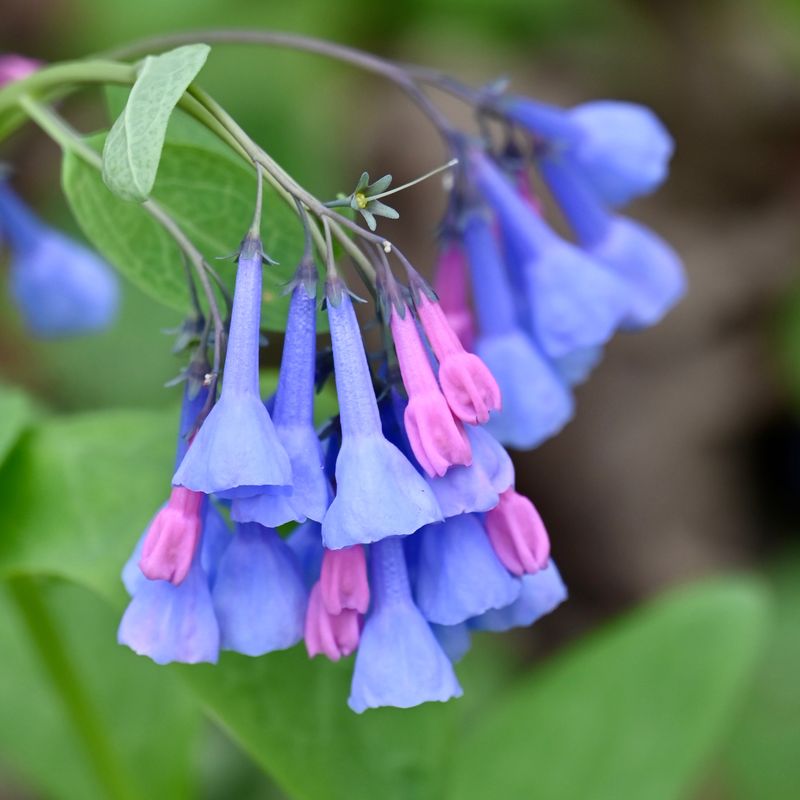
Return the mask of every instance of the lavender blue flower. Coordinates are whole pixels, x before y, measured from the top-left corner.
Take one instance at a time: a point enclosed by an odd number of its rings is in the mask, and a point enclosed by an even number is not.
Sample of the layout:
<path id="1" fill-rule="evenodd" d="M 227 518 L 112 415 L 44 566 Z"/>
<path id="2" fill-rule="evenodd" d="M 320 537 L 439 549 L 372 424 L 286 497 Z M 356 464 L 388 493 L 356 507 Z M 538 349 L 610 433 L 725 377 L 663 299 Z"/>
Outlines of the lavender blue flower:
<path id="1" fill-rule="evenodd" d="M 279 381 L 272 416 L 277 436 L 290 458 L 293 484 L 291 494 L 265 493 L 235 500 L 232 509 L 232 519 L 241 522 L 253 521 L 269 527 L 277 527 L 287 522 L 309 519 L 321 522 L 331 499 L 331 488 L 323 470 L 324 460 L 321 446 L 313 424 L 316 304 L 314 298 L 307 293 L 305 282 L 299 281 L 294 290 L 289 310 Z"/>
<path id="2" fill-rule="evenodd" d="M 178 587 L 167 581 L 142 579 L 135 588 L 135 592 L 122 618 L 118 632 L 118 642 L 129 647 L 138 654 L 147 656 L 160 665 L 172 662 L 194 663 L 205 662 L 216 663 L 219 651 L 220 633 L 212 602 L 207 578 L 197 555 L 186 577 Z"/>
<path id="3" fill-rule="evenodd" d="M 505 608 L 491 610 L 469 621 L 470 629 L 499 632 L 506 631 L 516 627 L 528 627 L 539 619 L 552 611 L 567 599 L 567 591 L 554 562 L 551 560 L 545 568 L 533 574 L 525 575 L 520 579 L 522 586 L 518 598 L 510 605 Z"/>
<path id="4" fill-rule="evenodd" d="M 55 338 L 97 332 L 109 326 L 116 319 L 119 303 L 119 286 L 116 276 L 109 266 L 93 252 L 49 227 L 36 218 L 5 182 L 0 179 L 0 239 L 7 239 L 11 249 L 10 279 L 12 295 L 31 333 L 44 338 Z"/>
<path id="5" fill-rule="evenodd" d="M 212 594 L 214 607 L 219 623 L 222 648 L 254 656 L 291 647 L 302 639 L 307 598 L 307 593 L 298 563 L 293 552 L 274 530 L 252 523 L 236 525 L 236 531 L 219 564 Z"/>
<path id="6" fill-rule="evenodd" d="M 550 151 L 570 159 L 605 203 L 618 207 L 638 196 L 652 192 L 665 180 L 674 147 L 674 142 L 665 127 L 651 110 L 638 104 L 615 101 L 598 101 L 586 103 L 566 111 L 528 99 L 511 97 L 502 105 L 505 113 L 547 144 Z"/>
<path id="7" fill-rule="evenodd" d="M 414 595 L 417 606 L 428 621 L 441 625 L 456 625 L 492 609 L 504 608 L 512 604 L 520 594 L 521 582 L 512 576 L 499 560 L 478 517 L 474 513 L 452 517 L 439 524 L 427 526 L 415 535 L 420 541 L 414 585 Z"/>
<path id="8" fill-rule="evenodd" d="M 462 692 L 449 660 L 438 643 L 430 627 L 412 600 L 401 540 L 390 536 L 370 546 L 372 606 L 363 629 L 357 654 L 348 705 L 358 713 L 373 708 L 384 706 L 407 708 L 431 701 L 444 701 L 461 696 Z"/>
<path id="9" fill-rule="evenodd" d="M 374 542 L 388 536 L 409 535 L 424 525 L 443 519 L 432 491 L 408 459 L 383 436 L 379 411 L 358 325 L 349 295 L 339 287 L 329 287 L 328 310 L 334 355 L 336 388 L 339 400 L 342 442 L 335 468 L 336 494 L 322 522 L 322 537 L 326 548 L 337 549 L 354 544 Z"/>
<path id="10" fill-rule="evenodd" d="M 464 657 L 471 647 L 471 633 L 467 623 L 461 623 L 456 625 L 441 625 L 431 624 L 431 628 L 439 644 L 452 663 L 457 663 Z"/>
<path id="11" fill-rule="evenodd" d="M 476 212 L 467 217 L 464 232 L 464 241 L 468 253 L 481 332 L 475 349 L 497 381 L 502 395 L 502 410 L 491 414 L 486 429 L 501 442 L 519 448 L 532 448 L 558 432 L 571 418 L 573 411 L 572 397 L 530 337 L 516 323 L 512 294 L 498 248 L 487 220 Z"/>
<path id="12" fill-rule="evenodd" d="M 309 519 L 300 525 L 291 533 L 286 542 L 294 554 L 301 569 L 306 586 L 309 590 L 317 582 L 320 576 L 322 560 L 324 551 L 321 536 L 321 523 Z"/>
<path id="13" fill-rule="evenodd" d="M 221 397 L 199 429 L 191 447 L 173 477 L 173 484 L 225 498 L 245 497 L 269 491 L 285 494 L 291 492 L 292 476 L 289 458 L 277 435 L 271 419 L 259 396 L 258 371 L 262 272 L 261 242 L 249 235 L 243 243 L 239 261 Z"/>
<path id="14" fill-rule="evenodd" d="M 573 387 L 584 383 L 603 358 L 603 349 L 600 345 L 577 350 L 559 359 L 553 360 L 553 367 L 558 375 L 566 385 Z"/>

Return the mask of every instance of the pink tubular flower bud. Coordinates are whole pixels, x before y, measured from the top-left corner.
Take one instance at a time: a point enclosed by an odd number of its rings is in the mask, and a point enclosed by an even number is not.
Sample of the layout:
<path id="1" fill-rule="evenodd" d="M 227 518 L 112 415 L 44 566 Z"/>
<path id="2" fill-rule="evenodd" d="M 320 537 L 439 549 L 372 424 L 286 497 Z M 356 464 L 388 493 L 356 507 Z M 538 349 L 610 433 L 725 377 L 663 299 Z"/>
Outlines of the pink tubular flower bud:
<path id="1" fill-rule="evenodd" d="M 328 613 L 335 616 L 346 610 L 353 610 L 365 615 L 369 607 L 370 595 L 367 573 L 365 550 L 361 544 L 334 550 L 324 550 L 319 584 L 323 604 Z"/>
<path id="2" fill-rule="evenodd" d="M 0 87 L 12 82 L 26 77 L 36 71 L 42 66 L 42 62 L 31 59 L 15 54 L 5 54 L 0 57 Z"/>
<path id="3" fill-rule="evenodd" d="M 149 528 L 143 544 L 142 555 L 139 566 L 143 574 L 150 580 L 165 580 L 177 585 L 181 584 L 188 574 L 199 540 L 201 529 L 200 511 L 205 495 L 180 487 L 173 487 L 168 503 L 156 515 Z"/>
<path id="4" fill-rule="evenodd" d="M 403 380 L 409 399 L 404 416 L 405 428 L 414 454 L 422 467 L 431 477 L 444 475 L 449 467 L 456 465 L 471 465 L 472 457 L 469 441 L 461 423 L 455 419 L 444 396 L 439 388 L 427 354 L 421 340 L 411 311 L 407 308 L 402 318 L 393 307 L 391 317 L 391 327 Z"/>
<path id="5" fill-rule="evenodd" d="M 337 661 L 343 656 L 347 656 L 354 652 L 358 646 L 360 635 L 359 615 L 356 611 L 348 609 L 337 615 L 330 614 L 323 603 L 320 583 L 316 582 L 311 590 L 306 615 L 304 638 L 308 655 L 312 658 L 321 653 L 332 661 Z"/>
<path id="6" fill-rule="evenodd" d="M 466 349 L 471 349 L 475 338 L 475 320 L 468 301 L 467 274 L 468 270 L 464 255 L 458 245 L 451 243 L 444 246 L 439 257 L 434 278 L 434 288 L 439 298 L 440 305 L 451 328 Z"/>
<path id="7" fill-rule="evenodd" d="M 439 362 L 439 380 L 442 391 L 453 413 L 464 422 L 472 424 L 483 424 L 488 421 L 490 412 L 501 409 L 501 394 L 497 383 L 487 366 L 477 355 L 467 352 L 452 329 L 440 304 L 430 300 L 422 294 L 418 306 L 418 313 L 427 337 Z"/>
<path id="8" fill-rule="evenodd" d="M 514 575 L 533 574 L 547 565 L 549 559 L 550 549 L 549 537 L 542 521 L 532 502 L 511 488 L 501 494 L 499 504 L 486 514 L 485 527 L 492 545 L 498 557 L 507 569 Z"/>

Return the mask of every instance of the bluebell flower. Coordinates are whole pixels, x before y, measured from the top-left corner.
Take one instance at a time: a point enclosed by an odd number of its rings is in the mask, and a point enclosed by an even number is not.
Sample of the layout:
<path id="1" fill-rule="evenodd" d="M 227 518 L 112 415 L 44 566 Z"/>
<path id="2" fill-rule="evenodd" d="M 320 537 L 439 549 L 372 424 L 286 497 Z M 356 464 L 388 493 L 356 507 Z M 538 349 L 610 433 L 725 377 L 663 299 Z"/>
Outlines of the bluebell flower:
<path id="1" fill-rule="evenodd" d="M 550 151 L 569 159 L 603 200 L 610 205 L 619 206 L 638 196 L 652 192 L 665 180 L 675 143 L 665 127 L 651 110 L 638 104 L 615 101 L 598 101 L 586 103 L 566 111 L 531 100 L 520 98 L 510 98 L 502 105 L 505 113 L 545 143 Z"/>
<path id="2" fill-rule="evenodd" d="M 339 286 L 329 286 L 327 304 L 334 355 L 336 388 L 339 401 L 342 441 L 335 468 L 336 494 L 322 522 L 323 543 L 331 550 L 355 544 L 374 542 L 388 536 L 409 535 L 424 525 L 443 519 L 435 497 L 423 478 L 399 449 L 384 438 L 377 403 L 358 325 L 349 295 Z"/>
<path id="3" fill-rule="evenodd" d="M 565 384 L 572 387 L 577 386 L 585 382 L 603 357 L 603 349 L 600 345 L 577 350 L 561 358 L 552 360 L 554 369 Z M 623 322 L 620 327 L 625 327 Z"/>
<path id="4" fill-rule="evenodd" d="M 414 585 L 414 596 L 417 606 L 428 621 L 441 625 L 457 625 L 488 610 L 509 606 L 520 594 L 521 581 L 511 575 L 498 558 L 478 517 L 472 514 L 451 517 L 442 523 L 425 527 L 415 535 L 420 541 Z"/>
<path id="5" fill-rule="evenodd" d="M 147 656 L 160 665 L 172 662 L 194 663 L 205 662 L 216 663 L 219 651 L 220 633 L 211 598 L 207 577 L 196 553 L 188 574 L 179 586 L 163 580 L 142 580 L 136 583 L 134 594 L 122 618 L 118 632 L 118 642 L 129 647 L 138 654 Z"/>
<path id="6" fill-rule="evenodd" d="M 232 519 L 241 522 L 256 521 L 268 527 L 277 527 L 289 521 L 322 520 L 331 498 L 331 490 L 323 469 L 324 460 L 321 446 L 313 424 L 316 304 L 313 297 L 307 293 L 306 283 L 300 280 L 294 289 L 289 310 L 282 360 L 272 416 L 277 436 L 290 458 L 293 484 L 291 494 L 265 493 L 235 500 L 232 509 Z"/>
<path id="7" fill-rule="evenodd" d="M 503 237 L 506 242 L 510 269 L 518 273 L 525 296 L 526 318 L 523 323 L 548 357 L 556 359 L 564 357 L 577 350 L 601 345 L 609 340 L 624 318 L 630 303 L 630 294 L 625 285 L 578 248 L 560 238 L 529 205 L 512 184 L 484 154 L 475 152 L 471 155 L 472 174 L 476 184 L 496 214 Z"/>
<path id="8" fill-rule="evenodd" d="M 452 663 L 457 663 L 464 657 L 471 647 L 471 633 L 468 624 L 465 622 L 455 625 L 441 625 L 431 624 L 431 628 L 439 644 Z"/>
<path id="9" fill-rule="evenodd" d="M 628 329 L 637 329 L 654 325 L 670 310 L 685 293 L 686 281 L 681 261 L 673 249 L 652 231 L 630 219 L 610 214 L 602 205 L 597 196 L 569 162 L 554 157 L 540 158 L 539 166 L 543 176 L 558 202 L 582 246 L 596 260 L 625 283 L 630 297 L 629 306 L 621 327 Z"/>
<path id="10" fill-rule="evenodd" d="M 11 250 L 10 276 L 11 292 L 29 330 L 39 337 L 54 338 L 96 332 L 109 326 L 116 319 L 119 303 L 119 284 L 113 270 L 93 252 L 41 222 L 0 178 L 0 240 L 7 240 Z"/>
<path id="11" fill-rule="evenodd" d="M 259 330 L 261 303 L 262 267 L 261 242 L 249 234 L 241 247 L 221 396 L 198 431 L 191 447 L 173 477 L 174 485 L 226 498 L 246 497 L 269 491 L 286 494 L 291 491 L 292 477 L 289 458 L 277 435 L 272 421 L 259 396 Z"/>
<path id="12" fill-rule="evenodd" d="M 299 565 L 306 585 L 309 589 L 319 580 L 324 550 L 321 537 L 321 523 L 309 519 L 299 525 L 287 538 L 286 542 L 294 554 Z"/>
<path id="13" fill-rule="evenodd" d="M 253 523 L 237 524 L 236 531 L 219 564 L 215 583 L 212 592 L 213 602 L 220 628 L 222 648 L 253 656 L 291 647 L 302 639 L 307 598 L 307 594 L 300 568 L 293 552 L 274 530 Z"/>
<path id="14" fill-rule="evenodd" d="M 521 579 L 521 590 L 517 599 L 506 608 L 490 610 L 469 622 L 470 628 L 477 630 L 500 632 L 509 630 L 516 627 L 528 627 L 539 619 L 549 613 L 567 599 L 567 591 L 554 562 L 550 560 L 547 567 L 533 574 L 524 575 Z"/>
<path id="15" fill-rule="evenodd" d="M 512 294 L 498 248 L 487 220 L 478 213 L 472 213 L 465 222 L 464 241 L 468 254 L 481 333 L 476 344 L 476 351 L 497 380 L 502 398 L 502 411 L 492 413 L 486 427 L 500 442 L 519 448 L 532 448 L 554 435 L 569 421 L 573 412 L 572 397 L 534 342 L 521 328 L 516 321 Z"/>
<path id="16" fill-rule="evenodd" d="M 437 641 L 430 627 L 412 600 L 401 540 L 390 536 L 370 546 L 370 581 L 372 593 L 372 607 L 366 619 L 358 648 L 348 705 L 356 712 L 383 706 L 406 708 L 432 701 L 443 702 L 461 695 L 462 691 L 449 660 Z"/>

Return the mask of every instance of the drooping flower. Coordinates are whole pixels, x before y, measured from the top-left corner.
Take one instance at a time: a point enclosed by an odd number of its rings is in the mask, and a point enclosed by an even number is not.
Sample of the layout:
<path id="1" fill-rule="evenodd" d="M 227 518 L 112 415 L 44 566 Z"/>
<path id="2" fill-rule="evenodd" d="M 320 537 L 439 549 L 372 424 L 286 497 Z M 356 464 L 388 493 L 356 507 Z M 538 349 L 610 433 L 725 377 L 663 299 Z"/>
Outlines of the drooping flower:
<path id="1" fill-rule="evenodd" d="M 465 222 L 464 241 L 468 253 L 481 332 L 475 350 L 497 381 L 503 401 L 503 410 L 491 415 L 486 427 L 501 442 L 520 448 L 532 448 L 558 432 L 572 416 L 573 406 L 571 396 L 533 341 L 517 324 L 512 296 L 498 248 L 487 219 L 478 213 L 472 213 Z"/>
<path id="2" fill-rule="evenodd" d="M 321 536 L 321 524 L 310 519 L 296 527 L 285 541 L 294 554 L 300 567 L 306 586 L 310 589 L 319 579 L 324 551 Z"/>
<path id="3" fill-rule="evenodd" d="M 222 648 L 253 656 L 288 648 L 300 641 L 303 635 L 307 595 L 301 571 L 293 552 L 275 531 L 255 523 L 237 524 L 235 533 L 220 562 L 212 594 L 214 606 L 220 627 Z"/>
<path id="4" fill-rule="evenodd" d="M 685 292 L 686 278 L 680 259 L 672 248 L 652 231 L 630 219 L 610 214 L 602 205 L 590 186 L 583 181 L 575 168 L 567 161 L 553 157 L 541 158 L 538 166 L 585 251 L 627 284 L 631 298 L 628 311 L 623 321 L 623 328 L 637 329 L 654 325 L 675 305 Z"/>
<path id="5" fill-rule="evenodd" d="M 486 514 L 485 527 L 495 552 L 508 571 L 517 576 L 534 573 L 545 567 L 549 559 L 550 549 L 549 536 L 535 507 L 529 499 L 511 488 L 501 494 L 499 504 Z"/>
<path id="6" fill-rule="evenodd" d="M 351 655 L 358 647 L 360 635 L 359 613 L 352 609 L 343 609 L 337 614 L 331 613 L 323 602 L 320 584 L 316 582 L 311 590 L 305 624 L 305 641 L 307 652 L 311 658 L 321 654 L 326 656 L 330 661 L 338 661 L 341 657 Z"/>
<path id="7" fill-rule="evenodd" d="M 473 424 L 483 424 L 488 421 L 490 412 L 501 410 L 501 393 L 496 381 L 487 367 L 477 355 L 466 351 L 450 325 L 439 303 L 432 301 L 425 293 L 421 293 L 417 306 L 419 316 L 428 339 L 439 364 L 438 378 L 443 393 L 453 413 L 463 422 Z"/>
<path id="8" fill-rule="evenodd" d="M 336 494 L 323 520 L 322 535 L 325 546 L 330 549 L 377 541 L 385 537 L 409 535 L 426 524 L 442 519 L 441 513 L 430 488 L 404 455 L 384 438 L 376 399 L 358 325 L 349 295 L 340 285 L 329 285 L 327 305 L 333 346 L 337 394 L 339 401 L 342 441 L 335 468 Z"/>
<path id="9" fill-rule="evenodd" d="M 475 337 L 475 321 L 468 300 L 468 268 L 464 254 L 457 241 L 445 241 L 438 258 L 433 284 L 441 308 L 445 315 L 450 326 L 457 336 L 465 349 L 472 350 Z"/>
<path id="10" fill-rule="evenodd" d="M 7 240 L 11 250 L 10 279 L 12 296 L 32 334 L 45 338 L 53 338 L 91 333 L 107 328 L 116 317 L 119 303 L 119 288 L 117 279 L 110 267 L 91 251 L 39 221 L 4 181 L 0 178 L 0 240 Z"/>
<path id="11" fill-rule="evenodd" d="M 431 628 L 439 644 L 452 663 L 457 663 L 464 657 L 471 647 L 471 636 L 470 629 L 467 623 L 460 623 L 456 625 L 441 625 L 431 624 Z"/>
<path id="12" fill-rule="evenodd" d="M 468 514 L 449 518 L 442 523 L 426 527 L 416 535 L 420 539 L 414 583 L 414 596 L 418 607 L 428 621 L 441 625 L 456 625 L 494 608 L 503 608 L 515 601 L 520 592 L 520 581 L 511 576 L 493 549 L 486 532 L 476 515 Z"/>
<path id="13" fill-rule="evenodd" d="M 321 522 L 330 502 L 331 490 L 323 468 L 323 453 L 313 422 L 316 309 L 314 297 L 307 289 L 316 279 L 316 270 L 312 263 L 304 264 L 299 269 L 290 304 L 278 386 L 275 396 L 272 417 L 277 437 L 285 449 L 291 463 L 293 485 L 289 495 L 269 492 L 235 500 L 232 509 L 232 519 L 242 522 L 254 521 L 269 527 L 276 527 L 293 520 L 302 521 L 309 519 Z"/>
<path id="14" fill-rule="evenodd" d="M 453 465 L 470 465 L 472 458 L 469 442 L 462 424 L 454 417 L 447 399 L 440 389 L 432 370 L 429 358 L 422 343 L 410 308 L 405 307 L 401 313 L 393 306 L 391 313 L 391 328 L 404 386 L 409 398 L 404 414 L 404 425 L 411 447 L 418 462 L 430 476 L 443 475 Z"/>
<path id="15" fill-rule="evenodd" d="M 470 162 L 474 181 L 496 214 L 509 256 L 509 267 L 519 273 L 525 293 L 527 316 L 526 327 L 549 357 L 557 359 L 579 350 L 605 344 L 613 334 L 628 311 L 631 298 L 626 286 L 578 248 L 558 237 L 518 194 L 514 186 L 484 154 L 473 151 Z"/>
<path id="16" fill-rule="evenodd" d="M 503 111 L 511 118 L 526 128 L 537 138 L 544 141 L 550 150 L 571 160 L 587 181 L 604 201 L 613 206 L 623 205 L 635 197 L 652 192 L 665 180 L 674 146 L 674 141 L 652 110 L 638 104 L 615 101 L 598 101 L 586 103 L 566 111 L 529 99 L 512 97 L 503 102 Z"/>
<path id="17" fill-rule="evenodd" d="M 517 627 L 528 627 L 539 619 L 552 611 L 567 599 L 567 591 L 554 562 L 550 560 L 546 567 L 533 574 L 524 575 L 521 579 L 521 590 L 517 599 L 509 607 L 491 610 L 470 621 L 470 629 L 500 632 Z"/>
<path id="18" fill-rule="evenodd" d="M 138 654 L 147 656 L 160 665 L 172 662 L 194 663 L 205 662 L 217 663 L 220 634 L 205 573 L 196 554 L 185 579 L 178 585 L 162 580 L 144 580 L 140 582 L 122 618 L 118 632 L 118 642 L 129 647 Z"/>
<path id="19" fill-rule="evenodd" d="M 461 695 L 462 691 L 449 660 L 438 643 L 430 627 L 412 600 L 401 539 L 390 536 L 370 546 L 370 571 L 373 602 L 361 633 L 348 704 L 357 714 L 371 708 L 385 706 L 407 708 L 431 701 L 443 702 Z"/>
<path id="20" fill-rule="evenodd" d="M 221 396 L 198 431 L 192 446 L 178 468 L 173 479 L 174 485 L 225 498 L 245 497 L 269 491 L 286 494 L 291 490 L 292 476 L 289 458 L 277 435 L 271 419 L 260 398 L 258 376 L 262 270 L 262 252 L 260 240 L 249 233 L 243 243 L 240 254 Z"/>

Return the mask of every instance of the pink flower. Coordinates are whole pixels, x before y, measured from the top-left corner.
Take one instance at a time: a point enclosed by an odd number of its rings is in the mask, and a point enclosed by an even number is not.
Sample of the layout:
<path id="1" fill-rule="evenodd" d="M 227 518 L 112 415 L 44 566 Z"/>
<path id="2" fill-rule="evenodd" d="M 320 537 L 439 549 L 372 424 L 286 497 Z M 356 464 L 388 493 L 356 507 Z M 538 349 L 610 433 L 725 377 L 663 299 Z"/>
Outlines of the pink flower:
<path id="1" fill-rule="evenodd" d="M 463 252 L 455 243 L 448 243 L 443 247 L 438 260 L 434 280 L 434 288 L 439 298 L 440 305 L 449 324 L 465 349 L 471 349 L 475 338 L 475 320 L 468 301 L 467 266 Z"/>
<path id="2" fill-rule="evenodd" d="M 462 424 L 454 418 L 447 401 L 439 388 L 427 354 L 421 340 L 411 311 L 407 307 L 402 318 L 394 307 L 391 316 L 391 327 L 403 380 L 409 399 L 404 416 L 405 427 L 413 452 L 421 466 L 431 477 L 444 475 L 449 467 L 459 464 L 468 465 L 472 463 L 471 448 Z"/>
<path id="3" fill-rule="evenodd" d="M 15 54 L 5 54 L 0 57 L 0 87 L 12 82 L 26 77 L 37 70 L 42 66 L 42 62 L 31 59 Z"/>
<path id="4" fill-rule="evenodd" d="M 348 609 L 337 615 L 330 614 L 323 603 L 320 583 L 316 582 L 312 588 L 307 609 L 305 627 L 305 642 L 308 655 L 312 658 L 321 653 L 333 661 L 337 661 L 343 656 L 347 656 L 354 652 L 358 646 L 360 635 L 359 615 L 356 611 Z"/>
<path id="5" fill-rule="evenodd" d="M 142 555 L 139 565 L 142 572 L 148 579 L 169 581 L 177 586 L 186 578 L 196 550 L 201 530 L 200 511 L 205 495 L 180 487 L 173 487 L 168 503 L 156 515 L 149 528 L 143 544 Z"/>
<path id="6" fill-rule="evenodd" d="M 430 300 L 423 294 L 418 305 L 418 313 L 427 337 L 439 362 L 439 380 L 442 391 L 453 413 L 464 422 L 472 424 L 483 424 L 488 421 L 490 412 L 501 410 L 501 394 L 497 383 L 487 366 L 477 355 L 467 352 L 452 329 L 440 304 Z"/>
<path id="7" fill-rule="evenodd" d="M 549 560 L 550 546 L 548 534 L 540 517 L 532 502 L 511 488 L 501 494 L 499 504 L 486 515 L 485 526 L 493 547 L 498 557 L 507 569 L 514 575 L 532 574 L 545 567 Z"/>
<path id="8" fill-rule="evenodd" d="M 322 562 L 320 580 L 322 602 L 329 615 L 339 615 L 346 610 L 353 610 L 365 614 L 369 608 L 370 596 L 364 547 L 358 544 L 336 550 L 325 549 Z"/>

